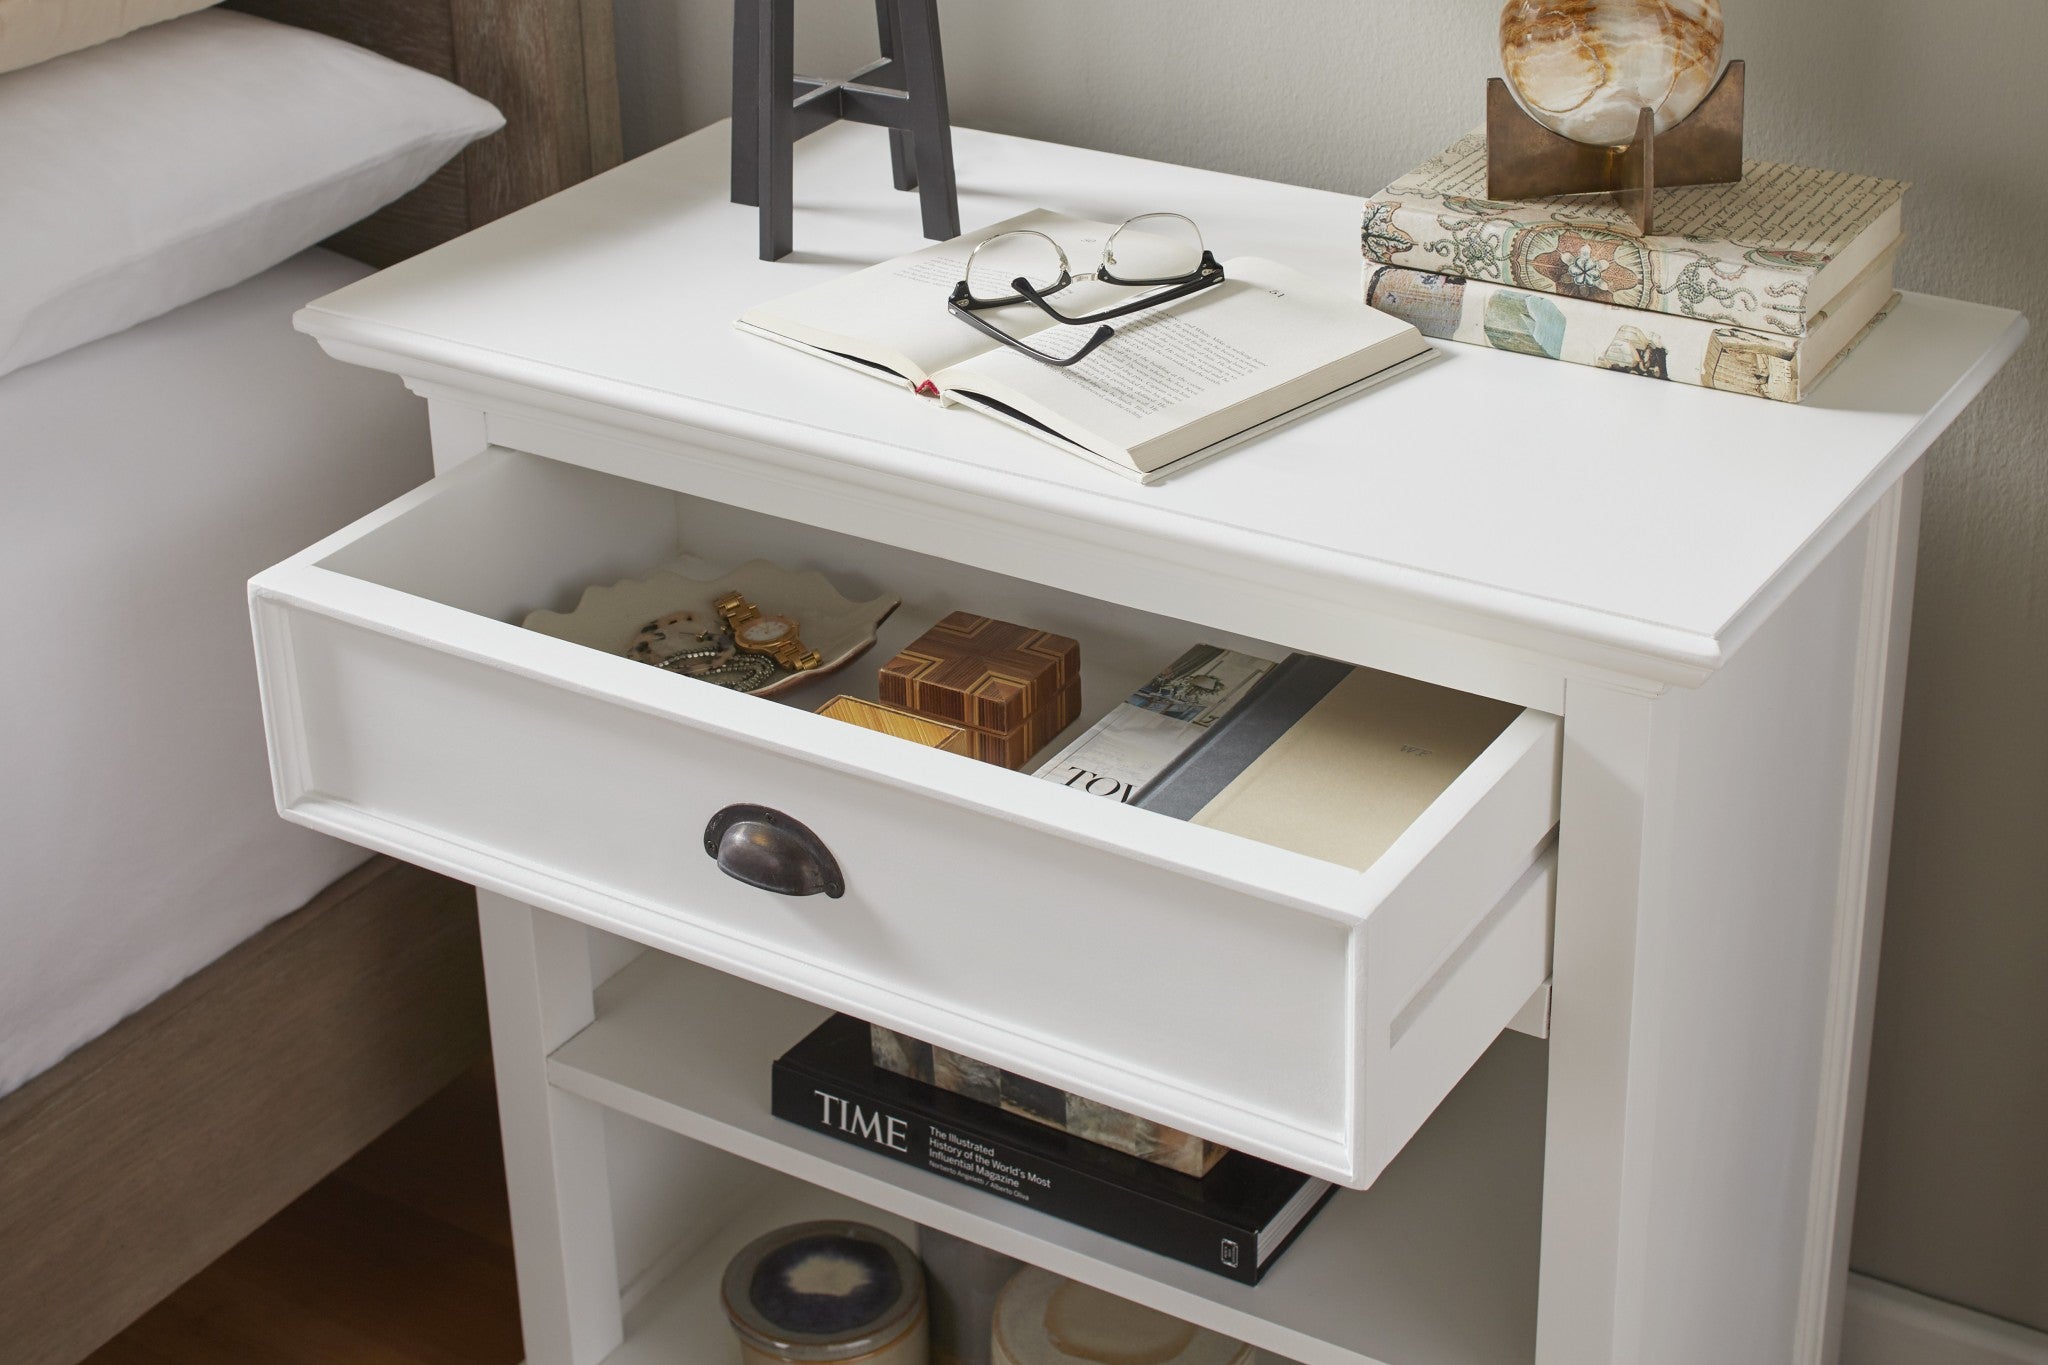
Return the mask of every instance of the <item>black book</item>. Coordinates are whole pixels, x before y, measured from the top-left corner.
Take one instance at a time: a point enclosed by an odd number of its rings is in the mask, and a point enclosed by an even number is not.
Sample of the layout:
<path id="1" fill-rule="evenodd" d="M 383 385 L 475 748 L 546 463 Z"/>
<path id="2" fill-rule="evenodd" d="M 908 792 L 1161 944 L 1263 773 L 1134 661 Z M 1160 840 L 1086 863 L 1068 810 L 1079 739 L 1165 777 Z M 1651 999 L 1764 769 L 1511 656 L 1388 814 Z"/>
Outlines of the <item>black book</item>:
<path id="1" fill-rule="evenodd" d="M 773 1067 L 772 1110 L 776 1116 L 1148 1250 L 1246 1284 L 1256 1284 L 1332 1193 L 1332 1184 L 1239 1152 L 1228 1152 L 1205 1177 L 1188 1176 L 872 1065 L 868 1024 L 843 1013 L 832 1017 L 777 1060 Z"/>

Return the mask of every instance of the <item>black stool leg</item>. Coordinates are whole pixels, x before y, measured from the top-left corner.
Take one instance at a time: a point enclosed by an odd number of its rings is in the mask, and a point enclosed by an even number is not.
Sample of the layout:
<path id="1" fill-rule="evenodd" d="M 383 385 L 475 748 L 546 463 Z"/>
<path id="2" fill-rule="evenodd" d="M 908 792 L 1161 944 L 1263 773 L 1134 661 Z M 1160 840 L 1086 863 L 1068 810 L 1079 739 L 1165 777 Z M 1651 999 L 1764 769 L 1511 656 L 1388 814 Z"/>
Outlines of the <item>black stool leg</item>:
<path id="1" fill-rule="evenodd" d="M 733 36 L 731 162 L 731 202 L 750 206 L 759 203 L 758 183 L 759 173 L 758 148 L 761 96 L 758 88 L 760 21 L 758 12 L 761 0 L 733 0 Z"/>
<path id="2" fill-rule="evenodd" d="M 793 245 L 793 94 L 794 0 L 752 0 L 758 13 L 756 78 L 760 95 L 756 142 L 758 163 L 759 253 L 762 260 L 777 260 L 791 252 Z"/>
<path id="3" fill-rule="evenodd" d="M 937 241 L 960 235 L 960 228 L 948 106 L 943 67 L 936 0 L 891 0 L 897 5 L 903 67 L 911 114 L 911 138 L 924 235 Z"/>
<path id="4" fill-rule="evenodd" d="M 903 67 L 898 55 L 902 51 L 900 18 L 897 9 L 897 0 L 876 0 L 877 22 L 880 56 L 896 63 L 894 68 L 900 77 Z M 915 189 L 918 183 L 913 157 L 911 132 L 906 129 L 892 129 L 889 134 L 893 183 L 899 192 Z"/>

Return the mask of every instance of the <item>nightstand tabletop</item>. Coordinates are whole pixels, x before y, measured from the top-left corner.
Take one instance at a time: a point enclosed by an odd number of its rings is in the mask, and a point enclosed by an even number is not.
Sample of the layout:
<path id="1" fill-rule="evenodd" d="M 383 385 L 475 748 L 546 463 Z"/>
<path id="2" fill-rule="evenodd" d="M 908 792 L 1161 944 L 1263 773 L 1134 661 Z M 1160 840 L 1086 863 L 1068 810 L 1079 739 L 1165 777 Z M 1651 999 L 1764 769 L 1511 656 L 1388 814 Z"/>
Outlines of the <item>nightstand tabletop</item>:
<path id="1" fill-rule="evenodd" d="M 1919 457 L 2021 343 L 2027 323 L 2012 311 L 1910 294 L 1806 404 L 1793 406 L 1450 344 L 1435 362 L 1155 486 L 1139 486 L 1007 428 L 733 330 L 744 308 L 920 246 L 915 197 L 891 191 L 883 131 L 841 124 L 803 141 L 796 156 L 796 254 L 777 264 L 755 259 L 755 211 L 727 200 L 728 130 L 721 123 L 312 304 L 297 322 L 339 356 L 535 413 L 613 425 L 717 455 L 722 486 L 765 506 L 778 486 L 841 495 L 987 534 L 1101 549 L 1096 573 L 1112 576 L 1146 565 L 1352 604 L 1514 647 L 1611 664 L 1657 683 L 1697 683 L 1712 673 Z M 1105 220 L 1166 208 L 1196 217 L 1219 257 L 1270 256 L 1352 292 L 1361 289 L 1360 198 L 961 129 L 956 136 L 963 222 L 981 226 L 1039 204 Z"/>

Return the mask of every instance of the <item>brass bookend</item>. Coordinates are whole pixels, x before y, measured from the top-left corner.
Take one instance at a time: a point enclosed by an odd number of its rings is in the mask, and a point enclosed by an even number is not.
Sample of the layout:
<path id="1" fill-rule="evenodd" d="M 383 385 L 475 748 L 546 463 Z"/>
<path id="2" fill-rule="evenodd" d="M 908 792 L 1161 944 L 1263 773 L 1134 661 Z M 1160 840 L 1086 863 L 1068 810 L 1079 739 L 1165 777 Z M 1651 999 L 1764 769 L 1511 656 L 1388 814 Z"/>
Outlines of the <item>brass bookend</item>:
<path id="1" fill-rule="evenodd" d="M 1744 120 L 1745 63 L 1732 60 L 1710 93 L 1690 116 L 1661 135 L 1654 135 L 1652 110 L 1641 111 L 1634 140 L 1622 148 L 1579 143 L 1543 127 L 1523 111 L 1503 79 L 1489 79 L 1487 93 L 1488 199 L 1516 200 L 1575 194 L 1612 193 L 1645 237 L 1653 231 L 1655 189 L 1738 182 L 1742 179 Z"/>

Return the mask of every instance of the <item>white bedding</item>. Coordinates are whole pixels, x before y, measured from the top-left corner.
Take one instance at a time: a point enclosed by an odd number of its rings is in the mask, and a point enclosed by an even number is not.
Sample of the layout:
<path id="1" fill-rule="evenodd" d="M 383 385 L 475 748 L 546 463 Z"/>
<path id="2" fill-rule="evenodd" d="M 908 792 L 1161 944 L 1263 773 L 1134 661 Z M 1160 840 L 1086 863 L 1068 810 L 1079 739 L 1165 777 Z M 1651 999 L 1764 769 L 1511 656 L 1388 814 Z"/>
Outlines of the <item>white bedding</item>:
<path id="1" fill-rule="evenodd" d="M 0 78 L 0 374 L 89 342 L 251 277 L 367 216 L 423 182 L 467 143 L 504 125 L 495 107 L 446 80 L 312 31 L 226 10 L 209 8 Z"/>
<path id="2" fill-rule="evenodd" d="M 0 378 L 0 573 L 6 621 L 0 671 L 0 1094 L 14 1088 L 312 895 L 364 857 L 361 851 L 280 821 L 270 795 L 245 602 L 246 578 L 429 477 L 424 408 L 393 379 L 332 361 L 289 327 L 294 308 L 368 272 L 360 264 L 314 249 L 242 284 L 123 332 Z"/>

